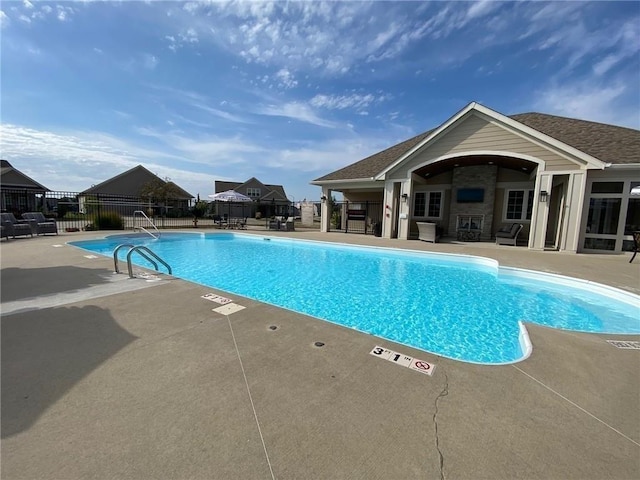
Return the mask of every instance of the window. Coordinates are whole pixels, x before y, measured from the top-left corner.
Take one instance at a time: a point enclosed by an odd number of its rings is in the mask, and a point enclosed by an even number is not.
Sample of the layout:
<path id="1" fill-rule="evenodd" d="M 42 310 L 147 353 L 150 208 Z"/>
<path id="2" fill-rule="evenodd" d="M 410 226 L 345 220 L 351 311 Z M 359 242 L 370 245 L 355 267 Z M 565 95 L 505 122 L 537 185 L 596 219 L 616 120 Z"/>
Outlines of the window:
<path id="1" fill-rule="evenodd" d="M 640 185 L 639 179 L 627 180 L 620 179 L 616 181 L 593 181 L 590 186 L 589 210 L 586 224 L 584 228 L 584 241 L 583 246 L 585 250 L 599 250 L 622 251 L 629 250 L 633 246 L 632 232 L 640 228 L 640 193 L 637 189 Z"/>
<path id="2" fill-rule="evenodd" d="M 534 190 L 508 190 L 506 198 L 505 219 L 517 221 L 520 220 L 531 220 L 532 214 Z"/>
<path id="3" fill-rule="evenodd" d="M 440 217 L 441 207 L 441 199 L 442 195 L 441 192 L 429 192 L 428 217 Z"/>
<path id="4" fill-rule="evenodd" d="M 419 217 L 428 217 L 441 218 L 442 192 L 416 192 L 414 196 L 414 216 Z"/>
<path id="5" fill-rule="evenodd" d="M 630 193 L 627 210 L 627 214 L 625 224 L 624 235 L 631 235 L 633 231 L 638 231 L 640 228 L 640 182 L 631 182 L 630 187 Z M 636 195 L 634 191 L 639 191 Z"/>
<path id="6" fill-rule="evenodd" d="M 619 198 L 591 198 L 590 201 L 587 225 L 588 233 L 595 234 L 602 234 L 615 235 L 617 231 L 621 206 L 622 200 Z"/>
<path id="7" fill-rule="evenodd" d="M 591 193 L 598 194 L 611 194 L 609 193 L 617 194 L 623 192 L 624 182 L 594 182 L 592 185 Z"/>
<path id="8" fill-rule="evenodd" d="M 261 189 L 259 188 L 247 188 L 247 196 L 251 198 L 260 198 L 261 196 Z"/>

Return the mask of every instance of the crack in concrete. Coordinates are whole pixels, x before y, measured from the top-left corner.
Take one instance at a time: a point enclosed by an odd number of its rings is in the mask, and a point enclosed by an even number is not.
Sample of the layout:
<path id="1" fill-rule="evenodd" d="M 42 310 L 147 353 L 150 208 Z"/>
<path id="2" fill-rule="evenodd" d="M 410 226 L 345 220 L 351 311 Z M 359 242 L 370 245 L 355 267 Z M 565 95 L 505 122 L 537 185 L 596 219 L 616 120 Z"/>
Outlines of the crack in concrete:
<path id="1" fill-rule="evenodd" d="M 440 448 L 439 442 L 438 425 L 437 419 L 438 409 L 438 403 L 440 399 L 448 395 L 448 377 L 446 373 L 444 373 L 445 377 L 445 384 L 443 389 L 435 400 L 435 411 L 433 417 L 433 421 L 435 429 L 435 441 L 437 450 L 439 455 L 440 475 L 441 480 L 445 480 L 444 469 L 444 459 L 443 454 Z"/>

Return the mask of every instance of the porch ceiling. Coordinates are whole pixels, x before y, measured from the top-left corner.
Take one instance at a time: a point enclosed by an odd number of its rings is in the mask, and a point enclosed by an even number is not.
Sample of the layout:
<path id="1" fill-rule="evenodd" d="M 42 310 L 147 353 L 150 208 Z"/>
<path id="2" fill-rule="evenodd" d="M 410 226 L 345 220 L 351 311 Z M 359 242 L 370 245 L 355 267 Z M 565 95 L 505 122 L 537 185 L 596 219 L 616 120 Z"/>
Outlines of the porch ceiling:
<path id="1" fill-rule="evenodd" d="M 422 167 L 412 172 L 424 178 L 430 178 L 453 169 L 460 166 L 469 166 L 486 165 L 491 164 L 529 174 L 537 168 L 537 164 L 533 162 L 517 158 L 501 156 L 478 155 L 480 156 L 471 156 L 457 157 L 441 161 Z"/>

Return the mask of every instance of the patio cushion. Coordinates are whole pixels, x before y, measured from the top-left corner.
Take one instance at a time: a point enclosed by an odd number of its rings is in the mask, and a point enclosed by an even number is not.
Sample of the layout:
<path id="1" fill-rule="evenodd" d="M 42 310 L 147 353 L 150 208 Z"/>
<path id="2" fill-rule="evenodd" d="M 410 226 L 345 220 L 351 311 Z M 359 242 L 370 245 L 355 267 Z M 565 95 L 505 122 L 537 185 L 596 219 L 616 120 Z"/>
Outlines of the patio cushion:
<path id="1" fill-rule="evenodd" d="M 7 239 L 10 234 L 14 238 L 17 236 L 24 236 L 28 235 L 33 236 L 33 232 L 32 228 L 28 222 L 18 221 L 12 213 L 0 213 L 0 219 L 1 223 L 5 230 L 3 234 Z"/>
<path id="2" fill-rule="evenodd" d="M 37 234 L 37 235 L 51 233 L 58 233 L 56 220 L 52 218 L 45 218 L 41 212 L 30 212 L 22 214 L 22 218 L 29 222 Z"/>

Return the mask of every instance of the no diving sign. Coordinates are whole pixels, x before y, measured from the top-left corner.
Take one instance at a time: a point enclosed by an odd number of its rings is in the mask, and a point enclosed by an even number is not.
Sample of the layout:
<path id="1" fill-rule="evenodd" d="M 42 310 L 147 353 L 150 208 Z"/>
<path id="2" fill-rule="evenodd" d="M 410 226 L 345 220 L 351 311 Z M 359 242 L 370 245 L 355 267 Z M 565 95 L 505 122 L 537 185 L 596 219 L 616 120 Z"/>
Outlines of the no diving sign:
<path id="1" fill-rule="evenodd" d="M 384 359 L 427 375 L 431 376 L 436 366 L 425 361 L 414 358 L 376 345 L 370 353 L 370 354 Z"/>

